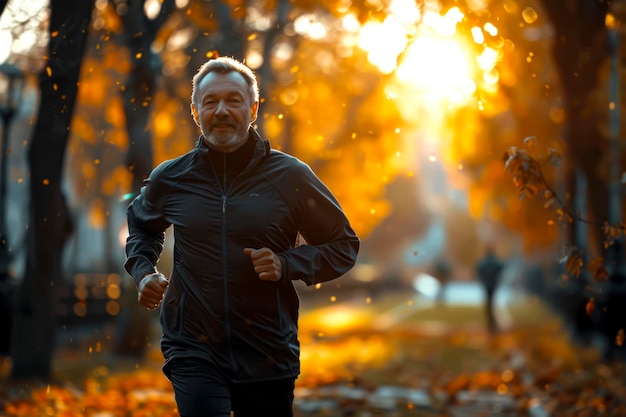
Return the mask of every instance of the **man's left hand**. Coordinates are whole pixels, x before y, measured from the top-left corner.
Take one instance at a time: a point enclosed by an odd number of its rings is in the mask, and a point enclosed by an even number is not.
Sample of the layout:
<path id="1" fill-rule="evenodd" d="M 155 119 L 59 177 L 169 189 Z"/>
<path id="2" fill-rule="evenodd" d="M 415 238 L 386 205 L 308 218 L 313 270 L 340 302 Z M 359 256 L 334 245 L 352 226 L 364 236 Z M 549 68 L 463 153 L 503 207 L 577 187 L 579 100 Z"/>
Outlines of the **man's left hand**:
<path id="1" fill-rule="evenodd" d="M 254 267 L 255 272 L 256 272 L 261 280 L 271 281 L 275 282 L 280 280 L 282 275 L 282 264 L 280 259 L 271 249 L 264 247 L 258 249 L 248 248 L 244 248 L 244 254 L 250 257 Z"/>

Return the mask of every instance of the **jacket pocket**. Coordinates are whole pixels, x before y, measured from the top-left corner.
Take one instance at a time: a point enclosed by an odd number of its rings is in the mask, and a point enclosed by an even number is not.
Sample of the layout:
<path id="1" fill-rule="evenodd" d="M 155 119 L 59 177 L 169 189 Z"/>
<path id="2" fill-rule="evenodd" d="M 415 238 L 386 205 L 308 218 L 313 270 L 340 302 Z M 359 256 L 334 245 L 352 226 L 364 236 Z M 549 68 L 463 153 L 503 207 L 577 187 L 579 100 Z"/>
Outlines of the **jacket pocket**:
<path id="1" fill-rule="evenodd" d="M 180 296 L 181 297 L 171 299 L 165 306 L 165 310 L 162 315 L 161 319 L 165 335 L 169 336 L 178 337 L 182 334 L 184 326 L 183 327 L 184 319 L 184 307 L 186 295 L 183 291 Z"/>

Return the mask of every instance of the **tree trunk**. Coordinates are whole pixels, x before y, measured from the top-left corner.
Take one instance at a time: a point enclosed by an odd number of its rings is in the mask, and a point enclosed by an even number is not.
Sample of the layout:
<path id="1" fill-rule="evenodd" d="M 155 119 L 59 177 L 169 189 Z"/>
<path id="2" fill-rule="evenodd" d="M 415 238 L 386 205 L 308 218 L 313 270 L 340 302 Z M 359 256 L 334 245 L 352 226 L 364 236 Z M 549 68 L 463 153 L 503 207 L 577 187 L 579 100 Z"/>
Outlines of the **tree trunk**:
<path id="1" fill-rule="evenodd" d="M 572 172 L 583 172 L 588 185 L 585 197 L 590 216 L 598 225 L 607 220 L 608 210 L 608 190 L 606 180 L 598 177 L 608 148 L 608 143 L 600 128 L 602 122 L 595 119 L 593 114 L 586 108 L 590 96 L 599 86 L 600 72 L 609 57 L 608 40 L 605 20 L 609 7 L 607 1 L 595 1 L 579 0 L 562 3 L 549 0 L 543 0 L 542 3 L 549 16 L 555 30 L 555 41 L 553 53 L 564 94 L 564 104 L 566 115 L 564 134 L 568 156 L 567 161 L 573 164 Z M 586 249 L 599 249 L 602 256 L 603 240 L 600 225 L 589 229 L 590 236 L 576 236 L 574 229 L 571 243 L 590 242 Z"/>
<path id="2" fill-rule="evenodd" d="M 5 9 L 8 2 L 8 0 L 0 0 L 0 16 L 1 16 Z"/>
<path id="3" fill-rule="evenodd" d="M 218 20 L 219 35 L 217 44 L 218 52 L 221 56 L 231 56 L 239 60 L 245 60 L 245 49 L 247 43 L 245 29 L 242 20 L 233 18 L 233 11 L 231 6 L 225 1 L 218 1 L 215 6 L 216 10 L 216 16 Z"/>
<path id="4" fill-rule="evenodd" d="M 13 364 L 11 375 L 12 380 L 41 379 L 47 380 L 51 377 L 56 325 L 54 288 L 62 279 L 62 253 L 65 242 L 72 230 L 72 224 L 65 198 L 61 189 L 63 166 L 70 125 L 77 95 L 81 64 L 83 59 L 93 5 L 90 0 L 51 0 L 49 57 L 47 64 L 40 76 L 41 97 L 38 116 L 28 154 L 30 173 L 30 201 L 25 274 L 18 290 L 13 335 L 12 351 Z"/>
<path id="5" fill-rule="evenodd" d="M 186 52 L 190 59 L 186 69 L 189 80 L 194 76 L 199 67 L 207 61 L 207 52 L 215 51 L 221 56 L 231 56 L 240 60 L 245 58 L 245 51 L 247 43 L 247 35 L 242 24 L 234 19 L 232 15 L 232 8 L 222 0 L 215 2 L 205 2 L 201 9 L 204 14 L 215 16 L 218 22 L 218 28 L 216 33 L 211 34 L 211 36 L 197 36 L 191 44 L 186 48 Z"/>
<path id="6" fill-rule="evenodd" d="M 564 104 L 566 115 L 564 134 L 568 156 L 565 161 L 570 164 L 568 172 L 571 176 L 581 175 L 585 184 L 584 196 L 573 194 L 570 201 L 573 212 L 581 206 L 575 202 L 583 200 L 582 205 L 589 209 L 581 216 L 592 221 L 589 228 L 579 222 L 571 222 L 571 243 L 580 247 L 586 260 L 611 256 L 604 246 L 606 238 L 602 230 L 602 225 L 609 220 L 609 184 L 612 179 L 601 174 L 610 148 L 609 140 L 602 126 L 610 128 L 608 116 L 606 121 L 598 120 L 589 109 L 590 97 L 600 86 L 600 72 L 610 57 L 609 37 L 605 21 L 610 6 L 607 0 L 594 1 L 578 0 L 563 3 L 545 0 L 543 4 L 555 29 L 554 56 L 564 93 Z M 623 352 L 615 343 L 617 332 L 626 327 L 625 309 L 626 301 L 626 291 L 623 275 L 612 273 L 609 278 L 609 285 L 604 292 L 594 294 L 598 297 L 593 331 L 605 337 L 606 347 L 604 352 L 605 359 L 626 359 Z M 589 319 L 584 306 L 591 296 L 586 289 L 594 284 L 586 270 L 581 276 L 577 285 L 579 299 L 578 314 L 574 319 L 577 329 L 583 328 Z M 615 244 L 611 249 L 622 251 Z"/>
<path id="7" fill-rule="evenodd" d="M 290 2 L 287 0 L 279 0 L 276 9 L 276 22 L 271 29 L 266 32 L 263 44 L 263 61 L 262 66 L 256 71 L 260 80 L 260 99 L 268 99 L 270 88 L 275 82 L 276 78 L 271 64 L 273 49 L 276 44 L 276 40 L 283 31 L 285 26 L 289 20 Z M 291 145 L 291 131 L 286 129 L 291 125 L 291 118 L 288 114 L 285 121 L 285 137 L 283 141 L 283 150 L 289 154 Z M 259 117 L 256 122 L 258 131 L 263 138 L 265 135 L 264 130 L 265 118 Z"/>

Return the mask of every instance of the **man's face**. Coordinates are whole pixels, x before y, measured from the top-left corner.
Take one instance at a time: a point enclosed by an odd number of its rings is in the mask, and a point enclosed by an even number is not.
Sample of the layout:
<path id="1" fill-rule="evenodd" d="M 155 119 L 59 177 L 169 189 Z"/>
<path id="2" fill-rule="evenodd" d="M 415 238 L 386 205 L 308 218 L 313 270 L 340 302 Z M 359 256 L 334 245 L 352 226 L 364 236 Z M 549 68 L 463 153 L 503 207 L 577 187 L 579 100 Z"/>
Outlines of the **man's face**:
<path id="1" fill-rule="evenodd" d="M 222 152 L 232 152 L 241 147 L 247 139 L 249 126 L 257 119 L 258 102 L 252 102 L 247 84 L 242 76 L 237 71 L 224 74 L 213 72 L 204 77 L 197 88 L 195 100 L 190 104 L 194 120 L 199 127 L 205 139 L 208 143 Z"/>

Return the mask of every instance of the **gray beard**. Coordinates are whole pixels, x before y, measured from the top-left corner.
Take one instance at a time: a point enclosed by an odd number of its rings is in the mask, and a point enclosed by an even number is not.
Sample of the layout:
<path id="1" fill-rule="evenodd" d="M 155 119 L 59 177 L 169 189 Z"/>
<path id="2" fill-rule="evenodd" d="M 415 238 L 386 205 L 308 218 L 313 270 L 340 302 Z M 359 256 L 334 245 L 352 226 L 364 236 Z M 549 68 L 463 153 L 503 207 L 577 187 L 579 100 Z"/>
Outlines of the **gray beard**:
<path id="1" fill-rule="evenodd" d="M 219 150 L 223 152 L 231 152 L 241 147 L 246 140 L 247 136 L 247 131 L 241 136 L 238 132 L 231 135 L 218 135 L 220 136 L 214 134 L 204 135 L 206 141 L 210 146 Z"/>

